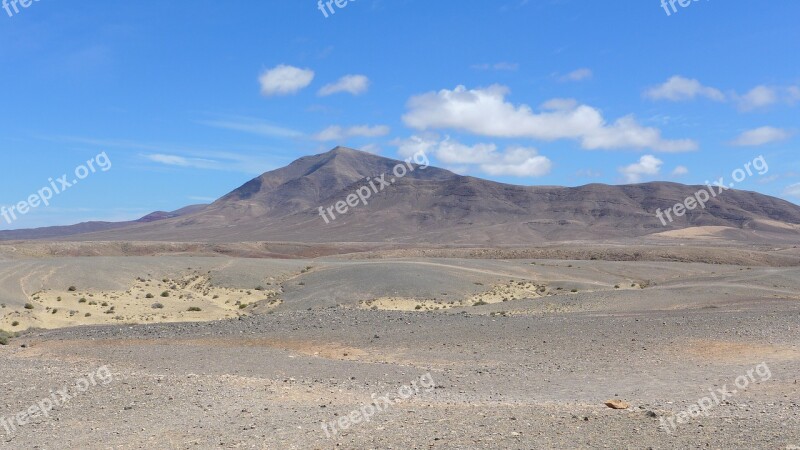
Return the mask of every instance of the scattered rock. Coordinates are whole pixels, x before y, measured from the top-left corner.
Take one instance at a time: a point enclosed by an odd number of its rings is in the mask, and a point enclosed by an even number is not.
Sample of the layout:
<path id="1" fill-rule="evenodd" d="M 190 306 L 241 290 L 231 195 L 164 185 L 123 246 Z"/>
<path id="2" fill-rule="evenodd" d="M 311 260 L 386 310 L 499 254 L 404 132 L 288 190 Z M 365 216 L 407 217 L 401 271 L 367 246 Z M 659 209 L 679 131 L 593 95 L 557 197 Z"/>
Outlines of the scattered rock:
<path id="1" fill-rule="evenodd" d="M 618 399 L 614 399 L 606 402 L 605 403 L 606 406 L 612 409 L 628 409 L 631 405 L 622 400 Z"/>

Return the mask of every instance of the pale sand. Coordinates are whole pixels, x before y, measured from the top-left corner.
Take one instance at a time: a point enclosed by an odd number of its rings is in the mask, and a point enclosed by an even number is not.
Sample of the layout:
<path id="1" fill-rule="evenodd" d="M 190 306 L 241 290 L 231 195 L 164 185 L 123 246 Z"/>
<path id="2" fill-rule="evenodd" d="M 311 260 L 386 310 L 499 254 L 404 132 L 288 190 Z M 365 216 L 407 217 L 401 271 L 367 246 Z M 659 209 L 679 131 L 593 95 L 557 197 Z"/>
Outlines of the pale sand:
<path id="1" fill-rule="evenodd" d="M 499 303 L 516 300 L 537 298 L 553 294 L 548 291 L 546 286 L 527 281 L 511 281 L 505 284 L 497 284 L 485 292 L 473 295 L 467 298 L 457 299 L 422 299 L 399 297 L 382 297 L 362 302 L 360 306 L 364 309 L 371 309 L 397 311 L 431 311 Z"/>
<path id="2" fill-rule="evenodd" d="M 33 309 L 17 308 L 3 308 L 0 320 L 0 329 L 19 331 L 31 328 L 51 329 L 82 325 L 209 321 L 245 315 L 256 302 L 265 302 L 271 307 L 277 307 L 281 302 L 277 297 L 281 292 L 274 290 L 243 289 L 212 286 L 207 276 L 195 274 L 178 279 L 136 279 L 127 291 L 86 290 L 77 288 L 73 291 L 44 290 L 32 294 L 28 300 Z M 200 311 L 189 311 L 189 308 L 200 308 Z M 165 297 L 161 294 L 165 292 L 169 294 Z M 156 308 L 157 303 L 164 307 Z"/>

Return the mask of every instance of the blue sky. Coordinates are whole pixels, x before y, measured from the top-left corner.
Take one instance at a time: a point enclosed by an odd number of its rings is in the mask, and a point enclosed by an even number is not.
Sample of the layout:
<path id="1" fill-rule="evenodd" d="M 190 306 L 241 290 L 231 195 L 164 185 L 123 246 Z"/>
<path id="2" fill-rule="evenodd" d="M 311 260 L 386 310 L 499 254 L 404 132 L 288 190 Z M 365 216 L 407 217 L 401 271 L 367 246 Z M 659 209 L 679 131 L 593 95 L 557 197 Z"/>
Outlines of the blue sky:
<path id="1" fill-rule="evenodd" d="M 490 1 L 354 0 L 326 18 L 313 0 L 275 1 L 159 1 L 121 2 L 40 0 L 10 15 L 0 8 L 0 146 L 3 156 L 0 205 L 12 206 L 103 151 L 112 162 L 111 170 L 97 172 L 11 224 L 0 221 L 0 229 L 35 227 L 92 220 L 122 220 L 218 198 L 260 173 L 285 165 L 297 158 L 345 145 L 396 158 L 424 148 L 434 164 L 461 173 L 515 184 L 573 186 L 597 182 L 615 184 L 661 180 L 698 184 L 724 177 L 760 155 L 769 163 L 769 173 L 750 176 L 736 186 L 800 202 L 800 159 L 797 151 L 800 99 L 800 30 L 796 26 L 800 3 L 793 1 L 700 0 L 667 15 L 659 0 L 596 1 L 576 0 L 504 0 Z"/>

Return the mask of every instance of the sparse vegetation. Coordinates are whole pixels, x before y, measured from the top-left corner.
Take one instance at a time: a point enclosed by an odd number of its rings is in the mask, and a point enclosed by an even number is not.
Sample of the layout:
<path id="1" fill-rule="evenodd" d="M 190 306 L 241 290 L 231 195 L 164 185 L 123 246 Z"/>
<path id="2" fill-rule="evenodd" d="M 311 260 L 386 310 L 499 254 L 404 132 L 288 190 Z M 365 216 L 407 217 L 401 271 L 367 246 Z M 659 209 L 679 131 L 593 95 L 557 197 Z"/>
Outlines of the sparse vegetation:
<path id="1" fill-rule="evenodd" d="M 0 345 L 8 345 L 9 342 L 11 338 L 16 337 L 15 333 L 10 333 L 3 330 L 0 330 Z"/>
<path id="2" fill-rule="evenodd" d="M 574 293 L 578 292 L 578 289 L 573 288 L 570 292 Z"/>
<path id="3" fill-rule="evenodd" d="M 473 302 L 473 306 L 478 306 L 486 305 L 490 304 L 482 300 L 480 300 L 474 303 Z"/>
<path id="4" fill-rule="evenodd" d="M 74 292 L 78 289 L 74 286 L 71 286 L 67 288 L 68 292 Z"/>
<path id="5" fill-rule="evenodd" d="M 202 311 L 202 309 L 198 307 L 194 306 L 190 307 L 188 309 L 189 312 L 198 312 Z"/>
<path id="6" fill-rule="evenodd" d="M 164 305 L 160 303 L 155 303 L 151 305 L 152 310 L 153 309 L 163 309 L 164 307 Z"/>
<path id="7" fill-rule="evenodd" d="M 149 294 L 146 294 L 145 298 L 150 299 L 154 298 L 154 295 L 151 293 L 147 293 Z"/>
<path id="8" fill-rule="evenodd" d="M 87 301 L 87 299 L 85 298 L 80 298 L 78 302 L 79 303 L 86 303 Z"/>
<path id="9" fill-rule="evenodd" d="M 33 310 L 35 306 L 30 303 L 25 303 L 24 308 L 25 309 L 29 310 Z"/>
<path id="10" fill-rule="evenodd" d="M 18 321 L 13 321 L 11 324 L 12 327 L 15 327 L 19 326 L 20 322 Z"/>
<path id="11" fill-rule="evenodd" d="M 170 293 L 168 291 L 164 291 L 161 293 L 161 297 L 165 297 L 165 298 L 170 296 Z"/>

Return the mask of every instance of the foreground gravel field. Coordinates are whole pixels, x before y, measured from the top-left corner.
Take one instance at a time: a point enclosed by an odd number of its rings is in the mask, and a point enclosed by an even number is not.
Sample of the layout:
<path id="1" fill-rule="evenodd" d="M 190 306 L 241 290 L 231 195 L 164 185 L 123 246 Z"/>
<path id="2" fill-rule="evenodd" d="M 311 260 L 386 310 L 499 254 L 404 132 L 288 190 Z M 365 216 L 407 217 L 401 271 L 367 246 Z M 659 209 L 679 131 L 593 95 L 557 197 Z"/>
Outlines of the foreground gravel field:
<path id="1" fill-rule="evenodd" d="M 533 262 L 406 261 L 354 266 L 317 261 L 314 271 L 284 283 L 284 303 L 276 310 L 213 322 L 94 326 L 25 332 L 0 350 L 0 448 L 178 449 L 201 448 L 305 449 L 356 448 L 430 449 L 435 448 L 750 448 L 785 449 L 800 445 L 800 304 L 794 297 L 798 270 L 675 263 Z M 543 297 L 436 311 L 389 311 L 360 308 L 359 301 L 342 302 L 343 298 L 367 298 L 396 288 L 378 273 L 385 268 L 420 281 L 408 289 L 426 289 L 427 283 L 452 293 L 458 285 L 476 286 L 466 274 L 479 277 L 530 276 L 550 286 L 580 286 L 580 291 Z M 656 286 L 623 290 L 612 286 L 622 272 L 656 280 Z M 604 403 L 619 399 L 624 409 L 612 409 Z M 348 294 L 335 286 L 336 279 L 353 291 Z"/>
<path id="2" fill-rule="evenodd" d="M 760 311 L 700 311 L 601 316 L 593 314 L 556 314 L 534 317 L 491 317 L 478 315 L 328 310 L 277 314 L 212 323 L 71 329 L 24 336 L 1 352 L 3 410 L 6 416 L 28 409 L 51 392 L 107 365 L 114 378 L 108 384 L 98 383 L 65 404 L 0 438 L 5 448 L 674 448 L 785 448 L 800 442 L 798 311 L 776 303 Z M 659 424 L 726 384 L 730 391 L 749 369 L 755 380 L 702 415 L 667 432 Z M 322 426 L 370 405 L 374 394 L 399 400 L 414 381 L 418 387 L 408 399 L 392 405 L 328 437 Z M 628 402 L 631 408 L 616 411 L 602 404 L 615 397 Z"/>

